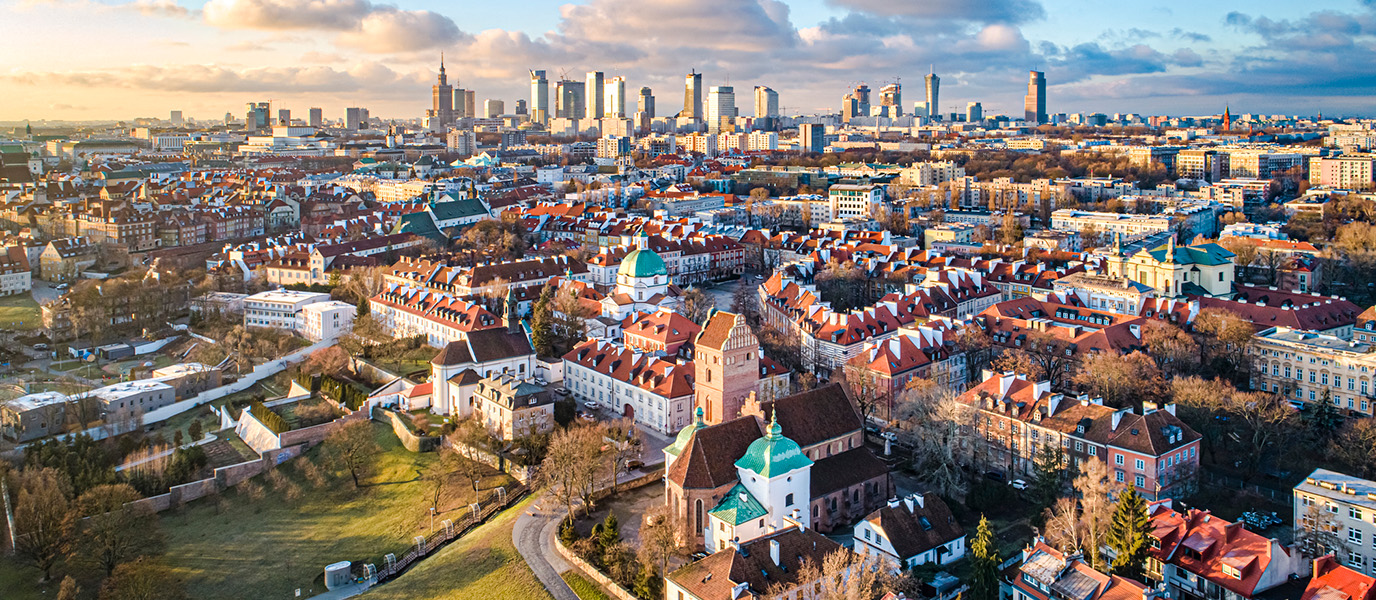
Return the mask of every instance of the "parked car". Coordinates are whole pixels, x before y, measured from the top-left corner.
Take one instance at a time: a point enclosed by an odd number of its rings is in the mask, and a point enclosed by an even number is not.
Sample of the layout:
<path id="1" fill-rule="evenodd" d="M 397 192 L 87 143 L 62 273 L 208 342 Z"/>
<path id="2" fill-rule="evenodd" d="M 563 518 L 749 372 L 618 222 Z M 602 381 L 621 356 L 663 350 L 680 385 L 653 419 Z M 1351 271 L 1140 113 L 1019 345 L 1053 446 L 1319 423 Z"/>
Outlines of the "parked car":
<path id="1" fill-rule="evenodd" d="M 584 401 L 584 406 L 590 410 L 595 410 L 601 407 L 596 401 Z"/>
<path id="2" fill-rule="evenodd" d="M 578 412 L 578 418 L 585 421 L 590 422 L 595 421 L 595 417 L 591 414 L 586 412 Z"/>
<path id="3" fill-rule="evenodd" d="M 1026 490 L 1028 486 L 1027 481 L 1020 479 L 1016 479 L 1009 483 L 1014 489 L 1019 490 Z"/>
<path id="4" fill-rule="evenodd" d="M 1005 482 L 1005 477 L 1003 473 L 999 471 L 989 471 L 985 473 L 985 477 L 991 480 L 999 482 Z"/>
<path id="5" fill-rule="evenodd" d="M 563 387 L 559 387 L 554 390 L 556 394 L 562 396 L 566 396 L 569 394 L 569 390 Z"/>
<path id="6" fill-rule="evenodd" d="M 642 468 L 645 464 L 639 460 L 629 460 L 626 465 L 627 470 L 634 470 Z"/>
<path id="7" fill-rule="evenodd" d="M 33 350 L 44 352 L 49 350 L 48 344 L 44 343 L 38 343 L 33 346 Z"/>

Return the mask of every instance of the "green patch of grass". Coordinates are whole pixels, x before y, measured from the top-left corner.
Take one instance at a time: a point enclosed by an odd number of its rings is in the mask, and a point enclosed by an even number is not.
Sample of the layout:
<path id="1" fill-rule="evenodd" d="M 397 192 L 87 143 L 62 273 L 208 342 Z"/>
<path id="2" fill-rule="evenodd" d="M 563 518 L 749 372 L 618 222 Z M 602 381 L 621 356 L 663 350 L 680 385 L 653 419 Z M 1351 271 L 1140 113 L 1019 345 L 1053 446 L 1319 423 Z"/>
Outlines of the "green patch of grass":
<path id="1" fill-rule="evenodd" d="M 42 328 L 41 306 L 27 293 L 0 298 L 0 328 L 21 331 L 27 331 Z"/>
<path id="2" fill-rule="evenodd" d="M 60 579 L 56 576 L 54 581 L 42 584 L 37 583 L 41 574 L 39 570 L 28 565 L 22 564 L 12 557 L 5 556 L 0 558 L 0 589 L 5 600 L 41 600 L 55 598 Z"/>
<path id="3" fill-rule="evenodd" d="M 564 580 L 581 600 L 609 600 L 609 596 L 603 592 L 601 588 L 593 582 L 587 579 L 577 572 L 571 570 L 560 574 Z"/>
<path id="4" fill-rule="evenodd" d="M 264 485 L 267 493 L 255 499 L 242 484 L 219 498 L 202 499 L 181 510 L 164 513 L 162 528 L 166 538 L 166 553 L 159 559 L 186 583 L 189 596 L 203 600 L 291 597 L 299 587 L 305 596 L 323 592 L 323 566 L 341 560 L 381 565 L 386 553 L 401 555 L 411 546 L 414 536 L 430 532 L 429 485 L 418 478 L 438 459 L 437 454 L 406 452 L 389 428 L 374 422 L 373 433 L 384 451 L 376 458 L 376 469 L 356 491 L 347 473 L 338 472 L 323 486 L 314 488 L 296 463 L 277 467 L 290 483 L 273 488 L 268 477 L 259 477 L 246 486 Z M 447 487 L 434 523 L 463 517 L 473 499 L 472 488 L 455 480 Z M 491 470 L 480 484 L 484 491 L 500 486 L 514 486 L 510 477 Z M 307 454 L 312 463 L 324 465 L 320 447 Z M 287 492 L 294 485 L 305 493 L 293 500 Z"/>
<path id="5" fill-rule="evenodd" d="M 515 520 L 533 500 L 532 496 L 419 563 L 397 578 L 366 592 L 362 597 L 367 600 L 477 600 L 498 599 L 547 600 L 551 598 L 514 547 L 512 536 Z"/>

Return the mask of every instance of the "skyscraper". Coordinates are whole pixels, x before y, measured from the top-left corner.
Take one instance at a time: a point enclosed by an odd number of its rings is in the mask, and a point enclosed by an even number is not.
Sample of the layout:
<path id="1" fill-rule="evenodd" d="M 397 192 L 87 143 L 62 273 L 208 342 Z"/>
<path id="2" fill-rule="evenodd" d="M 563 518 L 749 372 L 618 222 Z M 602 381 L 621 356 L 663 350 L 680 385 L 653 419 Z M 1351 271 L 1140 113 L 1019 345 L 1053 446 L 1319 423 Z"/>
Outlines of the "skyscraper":
<path id="1" fill-rule="evenodd" d="M 1025 121 L 1036 124 L 1042 124 L 1047 122 L 1046 101 L 1046 82 L 1044 73 L 1039 71 L 1029 71 L 1029 77 L 1028 88 L 1024 103 L 1025 113 Z"/>
<path id="2" fill-rule="evenodd" d="M 600 71 L 587 72 L 585 90 L 585 118 L 592 120 L 603 118 L 605 111 L 605 90 L 604 73 Z"/>
<path id="3" fill-rule="evenodd" d="M 983 118 L 982 104 L 979 102 L 970 102 L 967 104 L 966 117 L 966 121 L 973 123 L 982 121 L 984 117 Z"/>
<path id="4" fill-rule="evenodd" d="M 367 109 L 355 107 L 346 108 L 345 123 L 345 128 L 349 130 L 358 130 L 367 128 L 369 117 Z"/>
<path id="5" fill-rule="evenodd" d="M 245 128 L 249 130 L 255 130 L 269 126 L 270 103 L 264 102 L 259 103 L 248 103 L 245 124 Z"/>
<path id="6" fill-rule="evenodd" d="M 710 88 L 707 106 L 707 116 L 709 133 L 717 133 L 724 130 L 729 131 L 734 130 L 734 119 L 737 115 L 737 111 L 734 98 L 734 90 L 732 86 L 714 86 Z"/>
<path id="7" fill-rule="evenodd" d="M 607 118 L 625 118 L 627 113 L 626 108 L 626 92 L 625 77 L 621 76 L 617 76 L 612 78 L 606 85 L 605 92 L 605 112 L 604 116 Z"/>
<path id="8" fill-rule="evenodd" d="M 484 103 L 484 117 L 489 118 L 496 118 L 505 114 L 504 101 L 496 99 L 487 99 Z"/>
<path id="9" fill-rule="evenodd" d="M 652 94 L 651 88 L 647 87 L 642 87 L 639 91 L 638 103 L 637 106 L 638 112 L 646 114 L 644 115 L 651 119 L 655 117 L 655 98 Z"/>
<path id="10" fill-rule="evenodd" d="M 543 124 L 548 120 L 549 98 L 549 88 L 545 70 L 530 70 L 531 89 L 530 112 L 530 121 Z"/>
<path id="11" fill-rule="evenodd" d="M 866 84 L 861 83 L 850 93 L 843 97 L 841 114 L 843 122 L 849 122 L 852 118 L 862 116 L 868 116 L 870 111 L 870 90 Z"/>
<path id="12" fill-rule="evenodd" d="M 290 109 L 279 109 L 278 111 L 277 124 L 285 126 L 290 125 L 291 121 L 291 113 Z"/>
<path id="13" fill-rule="evenodd" d="M 756 118 L 771 118 L 779 116 L 778 93 L 767 86 L 757 86 L 754 88 L 755 100 L 754 114 Z"/>
<path id="14" fill-rule="evenodd" d="M 314 107 L 309 109 L 309 125 L 312 127 L 323 127 L 323 109 Z"/>
<path id="15" fill-rule="evenodd" d="M 940 115 L 939 100 L 939 92 L 940 78 L 935 74 L 933 69 L 931 73 L 925 77 L 926 99 L 927 115 L 930 118 L 936 118 Z"/>
<path id="16" fill-rule="evenodd" d="M 556 83 L 556 118 L 577 119 L 583 118 L 585 111 L 585 82 L 562 80 Z"/>
<path id="17" fill-rule="evenodd" d="M 447 81 L 442 53 L 437 82 L 432 89 L 432 107 L 430 116 L 437 119 L 441 128 L 446 127 L 454 122 L 454 103 L 453 88 Z"/>
<path id="18" fill-rule="evenodd" d="M 820 153 L 825 149 L 825 125 L 817 123 L 804 123 L 799 126 L 799 141 L 802 152 Z"/>
<path id="19" fill-rule="evenodd" d="M 685 119 L 700 120 L 704 118 L 703 111 L 702 82 L 702 75 L 694 70 L 685 76 L 685 94 L 684 107 L 678 116 Z"/>
<path id="20" fill-rule="evenodd" d="M 513 113 L 517 115 L 528 115 L 528 105 L 526 99 L 517 99 L 514 108 Z"/>
<path id="21" fill-rule="evenodd" d="M 454 94 L 454 103 L 453 112 L 455 120 L 463 118 L 472 118 L 477 117 L 476 100 L 475 91 L 458 88 Z"/>
<path id="22" fill-rule="evenodd" d="M 170 121 L 173 126 L 181 126 L 184 121 L 183 116 L 183 112 L 179 110 L 175 110 L 170 112 Z"/>
<path id="23" fill-rule="evenodd" d="M 891 107 L 886 109 L 888 118 L 896 118 L 902 116 L 901 82 L 895 82 L 884 86 L 880 91 L 879 96 L 880 106 L 885 107 Z"/>

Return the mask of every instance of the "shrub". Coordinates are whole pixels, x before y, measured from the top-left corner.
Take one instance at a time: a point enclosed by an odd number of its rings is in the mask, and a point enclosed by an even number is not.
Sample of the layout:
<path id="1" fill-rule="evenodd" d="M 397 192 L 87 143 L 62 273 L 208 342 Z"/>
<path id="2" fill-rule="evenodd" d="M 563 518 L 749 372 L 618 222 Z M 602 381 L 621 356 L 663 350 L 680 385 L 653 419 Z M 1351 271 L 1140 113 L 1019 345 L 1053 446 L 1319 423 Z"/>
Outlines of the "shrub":
<path id="1" fill-rule="evenodd" d="M 249 411 L 251 415 L 275 434 L 279 434 L 290 431 L 290 427 L 282 417 L 275 412 L 268 408 L 260 401 L 251 404 Z"/>
<path id="2" fill-rule="evenodd" d="M 301 427 L 307 427 L 321 424 L 329 422 L 335 419 L 337 415 L 336 409 L 330 403 L 323 401 L 318 401 L 310 404 L 303 403 L 297 405 L 295 413 L 298 418 Z"/>

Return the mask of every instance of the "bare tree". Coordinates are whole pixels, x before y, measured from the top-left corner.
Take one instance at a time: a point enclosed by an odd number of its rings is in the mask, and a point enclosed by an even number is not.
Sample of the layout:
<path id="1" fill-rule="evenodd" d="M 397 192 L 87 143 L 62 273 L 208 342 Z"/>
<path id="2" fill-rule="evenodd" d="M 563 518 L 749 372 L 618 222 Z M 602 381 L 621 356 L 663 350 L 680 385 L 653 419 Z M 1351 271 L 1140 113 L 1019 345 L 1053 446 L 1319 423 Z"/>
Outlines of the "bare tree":
<path id="1" fill-rule="evenodd" d="M 63 480 L 54 468 L 35 469 L 31 467 L 18 473 L 18 488 L 14 510 L 15 552 L 43 572 L 43 582 L 51 578 L 51 569 L 66 551 L 69 546 L 72 522 L 68 518 L 69 501 Z"/>
<path id="2" fill-rule="evenodd" d="M 1104 461 L 1096 460 L 1083 461 L 1081 472 L 1072 482 L 1072 486 L 1080 497 L 1082 532 L 1081 541 L 1093 567 L 1097 570 L 1104 571 L 1108 565 L 1102 552 L 1102 548 L 1106 542 L 1115 506 L 1111 498 L 1115 491 L 1121 487 L 1110 479 L 1108 468 Z"/>
<path id="3" fill-rule="evenodd" d="M 1072 497 L 1061 497 L 1049 508 L 1045 512 L 1045 535 L 1048 541 L 1056 548 L 1067 554 L 1082 550 L 1084 527 L 1080 515 L 1078 501 Z"/>
<path id="4" fill-rule="evenodd" d="M 1346 528 L 1335 513 L 1325 509 L 1322 505 L 1316 503 L 1307 507 L 1296 527 L 1294 544 L 1308 559 L 1331 553 L 1340 556 L 1346 556 L 1348 549 L 1345 536 L 1341 534 Z"/>
<path id="5" fill-rule="evenodd" d="M 75 555 L 97 563 L 109 576 L 122 563 L 144 552 L 156 538 L 157 519 L 149 506 L 133 503 L 141 498 L 129 484 L 106 484 L 91 488 L 78 499 L 76 510 L 70 512 L 69 517 L 77 530 L 78 550 Z"/>
<path id="6" fill-rule="evenodd" d="M 349 471 L 355 488 L 361 486 L 361 479 L 367 475 L 373 465 L 374 456 L 382 450 L 373 435 L 371 422 L 367 420 L 355 420 L 346 423 L 333 431 L 324 439 L 324 445 L 327 451 L 335 461 Z"/>
<path id="7" fill-rule="evenodd" d="M 959 496 L 965 492 L 965 476 L 961 466 L 969 463 L 972 457 L 969 443 L 975 412 L 973 408 L 959 401 L 951 390 L 930 384 L 906 390 L 900 395 L 896 409 L 898 425 L 896 432 L 900 440 L 913 448 L 913 467 L 933 489 L 946 496 Z"/>
<path id="8" fill-rule="evenodd" d="M 668 563 L 677 548 L 674 522 L 668 506 L 659 503 L 645 513 L 639 532 L 640 547 L 637 552 L 641 562 L 654 568 L 658 577 L 663 577 L 667 572 Z"/>
<path id="9" fill-rule="evenodd" d="M 596 485 L 597 477 L 602 469 L 601 457 L 602 433 L 599 428 L 590 426 L 576 426 L 555 433 L 540 471 L 551 493 L 565 505 L 569 516 L 573 517 L 575 500 L 583 500 L 587 510 L 591 510 L 591 497 Z"/>
<path id="10" fill-rule="evenodd" d="M 877 553 L 863 555 L 841 548 L 827 555 L 820 566 L 809 560 L 805 562 L 798 574 L 798 582 L 805 588 L 812 586 L 815 592 L 809 596 L 811 600 L 872 600 L 883 595 L 893 587 L 889 570 Z"/>

